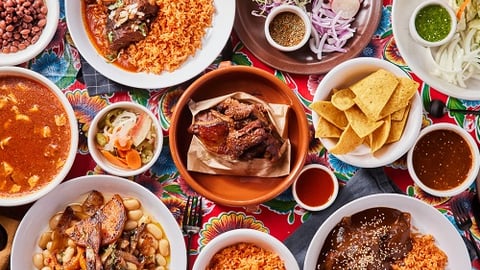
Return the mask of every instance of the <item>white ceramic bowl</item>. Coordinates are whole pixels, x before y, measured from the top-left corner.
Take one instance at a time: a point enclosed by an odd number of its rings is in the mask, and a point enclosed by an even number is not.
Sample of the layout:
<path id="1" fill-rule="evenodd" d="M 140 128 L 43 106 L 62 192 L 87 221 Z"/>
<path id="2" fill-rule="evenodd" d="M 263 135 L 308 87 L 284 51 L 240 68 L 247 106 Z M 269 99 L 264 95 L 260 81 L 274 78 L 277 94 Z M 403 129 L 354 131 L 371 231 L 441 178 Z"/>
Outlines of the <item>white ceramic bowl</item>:
<path id="1" fill-rule="evenodd" d="M 295 201 L 303 208 L 310 211 L 319 211 L 328 208 L 335 200 L 338 194 L 339 185 L 335 175 L 330 169 L 320 164 L 309 164 L 304 167 L 292 185 L 292 191 Z M 324 201 L 320 204 L 313 205 L 310 203 L 303 201 L 302 198 L 305 198 L 306 194 L 301 193 L 306 191 L 312 193 L 314 197 L 326 197 Z M 304 184 L 304 189 L 300 189 L 299 181 L 305 181 L 312 185 L 308 187 Z M 325 184 L 332 188 L 332 190 L 324 191 L 319 190 L 325 188 Z M 308 175 L 309 179 L 304 178 L 307 172 L 313 173 Z M 319 177 L 325 175 L 327 177 Z"/>
<path id="2" fill-rule="evenodd" d="M 343 217 L 350 216 L 364 210 L 375 207 L 387 207 L 411 213 L 411 227 L 423 234 L 431 234 L 435 239 L 437 246 L 445 252 L 448 257 L 448 264 L 446 270 L 470 269 L 471 265 L 470 259 L 465 245 L 457 230 L 448 219 L 443 216 L 437 209 L 415 198 L 399 194 L 374 194 L 357 199 L 345 205 L 340 208 L 327 218 L 314 235 L 310 243 L 306 253 L 303 270 L 312 270 L 316 269 L 316 263 L 326 238 L 332 229 L 340 222 Z"/>
<path id="3" fill-rule="evenodd" d="M 88 132 L 88 147 L 91 155 L 94 160 L 102 169 L 111 174 L 125 177 L 137 175 L 142 173 L 149 169 L 157 160 L 161 152 L 163 141 L 163 133 L 159 122 L 155 115 L 147 108 L 137 103 L 125 101 L 111 104 L 104 108 L 95 116 L 90 125 Z M 140 112 L 145 113 L 151 118 L 155 131 L 155 145 L 153 158 L 148 163 L 144 164 L 138 169 L 128 169 L 117 166 L 107 160 L 100 151 L 95 139 L 96 135 L 99 131 L 98 126 L 99 122 L 111 111 L 119 108 L 140 113 Z"/>
<path id="4" fill-rule="evenodd" d="M 308 15 L 304 10 L 297 6 L 285 4 L 277 7 L 273 8 L 267 16 L 265 21 L 264 28 L 265 36 L 269 44 L 275 48 L 282 51 L 289 52 L 297 50 L 304 46 L 306 44 L 310 37 L 312 29 L 311 23 Z M 305 33 L 303 37 L 300 42 L 293 46 L 285 46 L 278 43 L 271 36 L 269 27 L 276 16 L 280 14 L 285 12 L 289 12 L 294 14 L 300 17 L 305 25 Z"/>
<path id="5" fill-rule="evenodd" d="M 420 97 L 417 92 L 414 97 L 405 128 L 402 136 L 399 141 L 384 146 L 373 155 L 370 153 L 370 149 L 364 145 L 360 145 L 356 150 L 344 155 L 336 155 L 337 158 L 347 163 L 357 167 L 368 168 L 381 167 L 392 163 L 407 153 L 415 141 L 421 128 L 422 116 L 422 106 Z M 320 83 L 314 95 L 313 102 L 321 100 L 327 100 L 332 89 L 341 89 L 349 86 L 375 71 L 382 68 L 391 72 L 398 77 L 408 77 L 407 74 L 394 64 L 382 59 L 367 57 L 360 57 L 345 61 L 337 66 L 327 73 Z M 323 145 L 329 150 L 336 144 L 337 140 L 326 138 L 320 138 Z M 318 114 L 312 111 L 312 121 L 316 129 L 319 118 Z"/>
<path id="6" fill-rule="evenodd" d="M 252 243 L 261 248 L 269 250 L 279 255 L 284 262 L 286 270 L 298 270 L 299 268 L 298 264 L 290 250 L 279 240 L 267 233 L 252 229 L 235 229 L 221 234 L 209 242 L 200 252 L 193 266 L 193 270 L 205 270 L 214 255 L 224 248 L 239 243 L 245 242 Z"/>
<path id="7" fill-rule="evenodd" d="M 49 226 L 49 219 L 59 211 L 63 211 L 69 203 L 78 202 L 87 194 L 94 189 L 100 192 L 111 195 L 116 193 L 124 197 L 133 197 L 139 199 L 145 212 L 151 215 L 155 219 L 160 222 L 170 243 L 171 259 L 168 269 L 186 269 L 186 250 L 182 233 L 175 219 L 169 210 L 160 199 L 147 189 L 135 182 L 118 177 L 106 175 L 94 175 L 80 177 L 65 182 L 60 185 L 53 191 L 49 194 L 36 202 L 28 211 L 20 223 L 15 235 L 13 242 L 10 263 L 11 261 L 11 269 L 36 269 L 31 261 L 34 253 L 39 252 L 38 241 L 41 233 L 47 230 Z"/>
<path id="8" fill-rule="evenodd" d="M 76 156 L 78 145 L 79 136 L 78 133 L 78 125 L 76 117 L 72 107 L 65 95 L 54 83 L 42 75 L 33 71 L 19 67 L 0 67 L 0 77 L 9 77 L 14 76 L 23 77 L 34 81 L 42 85 L 51 90 L 51 91 L 58 99 L 61 104 L 62 104 L 67 116 L 70 129 L 70 137 L 65 139 L 69 141 L 68 155 L 63 166 L 56 176 L 47 184 L 35 192 L 24 195 L 7 197 L 9 198 L 0 197 L 0 206 L 13 206 L 26 204 L 34 201 L 45 195 L 52 190 L 59 184 L 62 182 L 70 170 L 72 166 Z M 25 160 L 25 162 L 34 162 L 34 156 L 31 160 Z"/>
<path id="9" fill-rule="evenodd" d="M 415 183 L 417 185 L 424 191 L 432 195 L 440 197 L 454 196 L 466 190 L 475 181 L 479 171 L 480 161 L 480 156 L 478 147 L 475 141 L 467 131 L 457 125 L 448 123 L 437 123 L 424 128 L 420 133 L 417 140 L 408 153 L 407 160 L 408 171 Z M 460 184 L 452 189 L 442 190 L 433 189 L 422 182 L 417 175 L 414 168 L 413 159 L 413 155 L 417 143 L 422 137 L 431 132 L 439 130 L 448 130 L 453 131 L 462 137 L 467 143 L 471 150 L 472 156 L 472 165 L 465 180 Z M 450 159 L 447 154 L 442 159 L 448 160 Z M 441 160 L 437 161 L 441 163 Z"/>
<path id="10" fill-rule="evenodd" d="M 440 0 L 429 0 L 423 2 L 416 7 L 411 16 L 409 22 L 409 27 L 410 33 L 413 39 L 417 42 L 426 47 L 435 47 L 440 46 L 450 41 L 453 37 L 456 31 L 457 20 L 455 14 L 453 10 L 446 1 Z M 437 5 L 443 8 L 447 11 L 450 18 L 450 30 L 446 37 L 441 40 L 433 42 L 426 40 L 420 36 L 417 30 L 415 23 L 417 17 L 420 11 L 425 8 L 432 5 Z"/>
<path id="11" fill-rule="evenodd" d="M 47 46 L 50 42 L 54 36 L 57 29 L 59 18 L 59 0 L 44 0 L 48 10 L 47 15 L 47 22 L 37 42 L 31 45 L 27 46 L 27 48 L 23 50 L 20 50 L 14 53 L 2 53 L 0 49 L 0 66 L 8 66 L 20 64 L 25 62 L 33 58 L 42 52 Z"/>

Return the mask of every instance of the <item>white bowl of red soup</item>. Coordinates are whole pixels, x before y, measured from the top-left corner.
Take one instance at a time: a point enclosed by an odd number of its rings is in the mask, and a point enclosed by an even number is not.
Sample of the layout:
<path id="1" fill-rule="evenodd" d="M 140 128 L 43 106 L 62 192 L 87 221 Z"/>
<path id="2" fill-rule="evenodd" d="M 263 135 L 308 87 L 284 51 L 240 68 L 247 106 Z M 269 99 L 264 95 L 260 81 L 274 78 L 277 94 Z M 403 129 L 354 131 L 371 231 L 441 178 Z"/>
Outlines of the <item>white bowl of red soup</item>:
<path id="1" fill-rule="evenodd" d="M 423 129 L 414 145 L 408 153 L 407 160 L 408 170 L 416 185 L 429 194 L 440 197 L 451 196 L 457 195 L 467 189 L 475 180 L 479 171 L 480 157 L 478 148 L 476 143 L 470 134 L 462 128 L 456 125 L 448 123 L 437 123 Z"/>
<path id="2" fill-rule="evenodd" d="M 33 71 L 18 67 L 0 67 L 0 117 L 2 131 L 0 135 L 0 206 L 11 206 L 27 204 L 36 200 L 48 193 L 62 181 L 70 170 L 75 158 L 78 142 L 78 129 L 75 114 L 68 100 L 61 90 L 52 82 L 45 77 Z"/>
<path id="3" fill-rule="evenodd" d="M 91 123 L 88 133 L 88 145 L 91 156 L 100 167 L 108 173 L 124 177 L 132 176 L 140 174 L 146 171 L 155 163 L 159 156 L 162 148 L 163 140 L 163 136 L 160 124 L 155 115 L 147 108 L 140 104 L 132 102 L 117 102 L 109 105 L 100 111 L 94 118 Z"/>

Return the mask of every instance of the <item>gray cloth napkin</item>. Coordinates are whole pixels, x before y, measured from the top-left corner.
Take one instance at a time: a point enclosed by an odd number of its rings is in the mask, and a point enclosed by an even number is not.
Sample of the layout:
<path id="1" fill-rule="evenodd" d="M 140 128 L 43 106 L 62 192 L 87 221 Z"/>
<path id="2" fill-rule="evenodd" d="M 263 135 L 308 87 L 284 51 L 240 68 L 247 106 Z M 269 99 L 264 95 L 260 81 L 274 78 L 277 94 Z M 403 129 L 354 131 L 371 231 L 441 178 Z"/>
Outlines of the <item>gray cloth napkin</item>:
<path id="1" fill-rule="evenodd" d="M 318 229 L 327 218 L 340 207 L 353 200 L 364 196 L 379 193 L 403 193 L 388 177 L 382 168 L 374 168 L 372 169 L 360 169 L 340 190 L 336 200 L 330 207 L 322 211 L 316 212 L 312 212 L 312 216 L 284 241 L 284 244 L 288 247 L 295 257 L 302 270 L 306 253 L 311 240 Z"/>
<path id="2" fill-rule="evenodd" d="M 82 57 L 80 57 L 82 69 L 83 80 L 87 88 L 89 96 L 92 96 L 104 94 L 112 94 L 116 92 L 125 91 L 131 90 L 132 88 L 115 82 L 111 80 L 104 76 L 100 73 L 94 68 Z"/>

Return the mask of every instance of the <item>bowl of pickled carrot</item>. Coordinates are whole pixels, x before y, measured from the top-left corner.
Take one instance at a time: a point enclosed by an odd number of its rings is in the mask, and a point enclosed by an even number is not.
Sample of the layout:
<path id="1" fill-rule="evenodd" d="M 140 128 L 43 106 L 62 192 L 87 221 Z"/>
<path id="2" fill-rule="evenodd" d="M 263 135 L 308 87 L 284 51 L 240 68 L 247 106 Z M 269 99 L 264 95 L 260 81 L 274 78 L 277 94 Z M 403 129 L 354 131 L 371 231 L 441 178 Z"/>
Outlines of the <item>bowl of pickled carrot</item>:
<path id="1" fill-rule="evenodd" d="M 90 125 L 88 132 L 88 147 L 91 155 L 94 160 L 101 169 L 110 174 L 126 177 L 140 174 L 148 170 L 155 163 L 159 156 L 161 151 L 163 140 L 163 136 L 159 122 L 157 117 L 146 107 L 137 103 L 125 101 L 111 104 L 104 108 L 95 116 Z"/>

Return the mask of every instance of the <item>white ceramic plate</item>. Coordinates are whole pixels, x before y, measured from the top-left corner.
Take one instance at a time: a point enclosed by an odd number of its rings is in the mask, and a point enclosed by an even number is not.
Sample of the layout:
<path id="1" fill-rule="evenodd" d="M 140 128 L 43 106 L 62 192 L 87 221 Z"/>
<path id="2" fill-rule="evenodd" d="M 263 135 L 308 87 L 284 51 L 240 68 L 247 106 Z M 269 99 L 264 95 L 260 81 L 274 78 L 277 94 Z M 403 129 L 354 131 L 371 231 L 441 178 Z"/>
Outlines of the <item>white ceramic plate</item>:
<path id="1" fill-rule="evenodd" d="M 98 54 L 91 42 L 84 27 L 81 12 L 81 0 L 69 0 L 65 2 L 65 9 L 68 28 L 76 47 L 89 64 L 93 66 L 96 70 L 108 78 L 121 84 L 133 87 L 149 89 L 168 87 L 182 83 L 194 77 L 199 74 L 213 62 L 220 53 L 229 37 L 233 26 L 235 11 L 235 0 L 214 0 L 215 12 L 212 23 L 212 27 L 208 29 L 202 43 L 202 48 L 199 50 L 176 70 L 171 72 L 164 72 L 158 75 L 149 73 L 139 73 L 127 71 L 107 62 L 102 56 Z"/>
<path id="2" fill-rule="evenodd" d="M 0 66 L 6 66 L 17 65 L 28 61 L 35 57 L 43 51 L 51 41 L 55 34 L 57 29 L 59 17 L 59 0 L 46 0 L 45 2 L 48 10 L 47 15 L 47 23 L 44 28 L 40 37 L 37 42 L 29 46 L 25 49 L 19 51 L 15 53 L 11 53 L 5 54 L 0 52 Z"/>
<path id="3" fill-rule="evenodd" d="M 286 270 L 299 270 L 298 264 L 295 258 L 289 249 L 278 239 L 267 233 L 252 229 L 235 229 L 223 233 L 213 239 L 202 249 L 193 266 L 193 270 L 202 270 L 206 269 L 212 257 L 222 249 L 241 242 L 253 243 L 259 247 L 269 250 L 279 255 L 284 262 Z"/>
<path id="4" fill-rule="evenodd" d="M 325 239 L 330 232 L 334 227 L 344 216 L 350 216 L 363 210 L 375 207 L 387 207 L 411 213 L 411 225 L 421 233 L 426 234 L 431 234 L 435 238 L 437 246 L 447 254 L 448 258 L 448 264 L 446 270 L 463 269 L 471 269 L 471 262 L 465 244 L 454 226 L 435 208 L 415 198 L 399 194 L 376 194 L 357 199 L 347 204 L 340 208 L 335 212 L 323 223 L 314 236 L 308 248 L 304 263 L 304 270 L 315 270 L 316 263 Z"/>
<path id="5" fill-rule="evenodd" d="M 373 155 L 370 153 L 370 149 L 366 145 L 361 145 L 351 152 L 343 155 L 334 155 L 344 162 L 360 168 L 372 168 L 384 166 L 392 163 L 404 155 L 413 145 L 421 129 L 422 113 L 422 105 L 420 97 L 416 92 L 413 102 L 402 137 L 399 141 L 384 146 Z M 407 77 L 407 74 L 398 67 L 391 63 L 377 58 L 364 57 L 360 57 L 343 62 L 331 70 L 321 81 L 314 95 L 313 102 L 327 99 L 332 89 L 336 88 L 339 89 L 349 86 L 371 73 L 381 68 L 388 70 L 399 77 Z M 319 138 L 328 151 L 337 143 L 338 139 L 323 138 Z M 312 111 L 312 122 L 316 128 L 319 118 L 317 114 Z"/>
<path id="6" fill-rule="evenodd" d="M 118 193 L 122 196 L 129 196 L 134 197 L 140 200 L 145 211 L 151 215 L 160 222 L 170 242 L 171 258 L 169 269 L 186 269 L 186 249 L 183 236 L 179 226 L 171 213 L 161 200 L 148 190 L 142 186 L 132 181 L 120 177 L 105 175 L 94 175 L 80 177 L 64 182 L 51 192 L 36 202 L 29 210 L 20 223 L 15 235 L 13 242 L 11 256 L 11 269 L 36 269 L 32 262 L 32 258 L 35 252 L 40 251 L 37 243 L 41 233 L 47 230 L 50 217 L 59 211 L 63 211 L 68 204 L 74 202 L 78 202 L 82 196 L 94 189 L 103 193 L 110 194 Z"/>
<path id="7" fill-rule="evenodd" d="M 411 15 L 416 6 L 423 2 L 422 0 L 399 0 L 393 1 L 392 14 L 392 19 L 393 33 L 399 50 L 401 55 L 413 72 L 428 84 L 440 92 L 453 97 L 469 100 L 476 100 L 480 99 L 480 80 L 471 79 L 467 81 L 467 87 L 463 88 L 448 82 L 432 74 L 434 63 L 433 59 L 427 48 L 414 41 L 409 32 L 409 27 L 408 23 Z"/>

